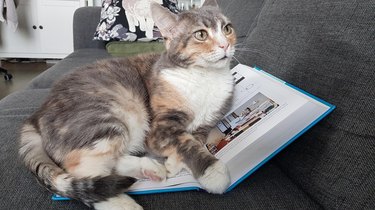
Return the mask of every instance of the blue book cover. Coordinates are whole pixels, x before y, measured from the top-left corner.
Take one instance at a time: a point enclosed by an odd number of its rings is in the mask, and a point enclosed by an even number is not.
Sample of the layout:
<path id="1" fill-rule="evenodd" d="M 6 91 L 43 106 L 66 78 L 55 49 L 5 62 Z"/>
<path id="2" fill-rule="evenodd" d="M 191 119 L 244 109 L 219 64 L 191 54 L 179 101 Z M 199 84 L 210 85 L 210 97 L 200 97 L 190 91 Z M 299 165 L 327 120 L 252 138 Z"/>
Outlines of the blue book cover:
<path id="1" fill-rule="evenodd" d="M 227 190 L 227 192 L 234 188 L 269 160 L 335 109 L 335 106 L 311 94 L 275 77 L 260 69 L 239 64 L 232 69 L 232 74 L 235 79 L 235 88 L 233 104 L 230 110 L 218 124 L 213 134 L 219 141 L 206 145 L 207 149 L 220 160 L 226 163 L 231 177 L 231 184 Z M 148 180 L 139 180 L 129 189 L 128 194 L 148 194 L 194 190 L 201 190 L 199 183 L 192 176 L 189 172 L 184 170 L 175 176 L 161 182 L 155 182 Z M 53 195 L 52 200 L 69 200 L 69 198 Z"/>

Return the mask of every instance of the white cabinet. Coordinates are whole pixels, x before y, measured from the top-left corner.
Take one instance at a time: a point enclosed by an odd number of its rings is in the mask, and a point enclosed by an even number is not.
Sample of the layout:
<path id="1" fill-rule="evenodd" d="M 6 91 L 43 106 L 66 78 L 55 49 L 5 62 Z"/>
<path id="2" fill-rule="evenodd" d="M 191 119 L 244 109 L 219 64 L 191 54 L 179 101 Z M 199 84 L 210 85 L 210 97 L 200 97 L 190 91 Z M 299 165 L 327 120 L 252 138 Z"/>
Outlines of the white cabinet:
<path id="1" fill-rule="evenodd" d="M 64 57 L 73 51 L 73 17 L 74 11 L 80 6 L 80 1 L 76 0 L 29 0 L 25 1 L 21 0 L 18 5 L 17 10 L 19 25 L 16 32 L 11 31 L 9 27 L 2 23 L 0 25 L 0 57 L 23 58 L 62 58 Z"/>
<path id="2" fill-rule="evenodd" d="M 31 27 L 37 24 L 36 17 L 36 13 L 32 11 L 31 7 L 33 6 L 34 0 L 28 1 L 20 1 L 17 10 L 18 19 L 19 23 L 18 28 L 16 32 L 14 32 L 8 27 L 4 23 L 0 23 L 0 57 L 7 57 L 6 54 L 19 54 L 23 53 L 28 54 L 33 53 L 38 48 L 39 42 L 39 34 Z"/>

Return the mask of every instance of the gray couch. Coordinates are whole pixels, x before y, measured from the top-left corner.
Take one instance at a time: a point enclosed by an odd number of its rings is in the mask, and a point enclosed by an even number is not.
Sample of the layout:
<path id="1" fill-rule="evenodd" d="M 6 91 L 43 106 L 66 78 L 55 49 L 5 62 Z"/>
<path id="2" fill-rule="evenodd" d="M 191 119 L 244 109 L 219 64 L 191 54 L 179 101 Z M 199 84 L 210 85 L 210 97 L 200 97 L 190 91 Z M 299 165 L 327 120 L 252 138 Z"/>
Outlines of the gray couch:
<path id="1" fill-rule="evenodd" d="M 134 196 L 137 201 L 147 209 L 196 209 L 234 209 L 375 209 L 375 130 L 374 126 L 375 94 L 375 21 L 374 17 L 375 5 L 374 0 L 361 1 L 343 0 L 338 1 L 316 0 L 286 0 L 282 1 L 268 0 L 243 0 L 229 1 L 221 0 L 222 9 L 232 20 L 238 32 L 239 44 L 236 56 L 239 61 L 248 65 L 255 65 L 337 106 L 336 110 L 230 192 L 223 195 L 214 195 L 197 191 Z M 12 94 L 0 101 L 0 172 L 1 178 L 0 209 L 87 209 L 84 205 L 76 201 L 50 201 L 51 194 L 37 184 L 36 180 L 20 163 L 17 156 L 17 144 L 18 130 L 21 122 L 35 110 L 46 96 L 53 82 L 76 67 L 110 56 L 105 50 L 104 43 L 92 41 L 93 32 L 99 19 L 100 8 L 79 8 L 74 17 L 74 52 L 33 80 L 26 89 Z"/>

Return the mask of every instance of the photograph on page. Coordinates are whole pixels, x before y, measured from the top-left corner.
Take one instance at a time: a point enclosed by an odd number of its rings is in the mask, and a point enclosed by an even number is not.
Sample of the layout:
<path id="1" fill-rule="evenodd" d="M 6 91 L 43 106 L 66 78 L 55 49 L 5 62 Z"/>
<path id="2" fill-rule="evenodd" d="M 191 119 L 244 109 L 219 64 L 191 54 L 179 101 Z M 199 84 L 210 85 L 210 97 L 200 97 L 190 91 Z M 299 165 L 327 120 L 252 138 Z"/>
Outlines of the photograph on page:
<path id="1" fill-rule="evenodd" d="M 225 118 L 218 123 L 217 127 L 223 135 L 222 139 L 216 142 L 212 143 L 206 145 L 209 151 L 214 155 L 248 129 L 260 121 L 279 106 L 277 103 L 260 92 L 259 92 L 245 103 L 225 117 Z"/>

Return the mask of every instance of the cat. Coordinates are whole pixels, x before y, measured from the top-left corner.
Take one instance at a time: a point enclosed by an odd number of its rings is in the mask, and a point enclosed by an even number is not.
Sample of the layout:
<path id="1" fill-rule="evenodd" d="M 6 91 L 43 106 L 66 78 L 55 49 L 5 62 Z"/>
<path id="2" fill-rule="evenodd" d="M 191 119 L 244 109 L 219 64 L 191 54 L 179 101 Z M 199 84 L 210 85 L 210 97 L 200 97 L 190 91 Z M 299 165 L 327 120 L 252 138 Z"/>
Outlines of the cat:
<path id="1" fill-rule="evenodd" d="M 81 201 L 96 209 L 143 209 L 131 197 L 124 193 L 138 178 L 149 178 L 155 181 L 161 181 L 176 174 L 183 168 L 188 169 L 207 191 L 213 193 L 224 193 L 230 182 L 229 174 L 225 165 L 210 154 L 204 145 L 208 139 L 209 132 L 222 117 L 229 107 L 233 93 L 234 80 L 229 70 L 230 61 L 235 51 L 234 46 L 236 40 L 235 31 L 227 18 L 221 13 L 215 0 L 206 0 L 202 8 L 175 14 L 155 2 L 151 6 L 153 18 L 165 40 L 166 51 L 159 55 L 155 54 L 139 55 L 134 57 L 105 59 L 80 68 L 65 76 L 54 85 L 42 106 L 26 120 L 21 129 L 19 154 L 26 167 L 34 174 L 39 182 L 52 192 Z M 166 158 L 164 164 L 141 154 L 147 152 Z"/>

